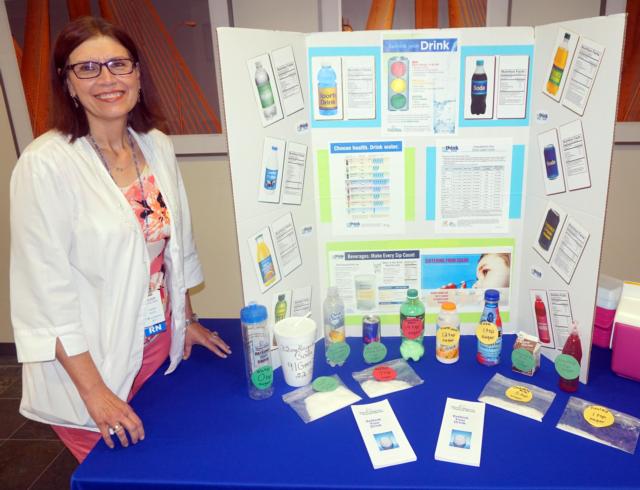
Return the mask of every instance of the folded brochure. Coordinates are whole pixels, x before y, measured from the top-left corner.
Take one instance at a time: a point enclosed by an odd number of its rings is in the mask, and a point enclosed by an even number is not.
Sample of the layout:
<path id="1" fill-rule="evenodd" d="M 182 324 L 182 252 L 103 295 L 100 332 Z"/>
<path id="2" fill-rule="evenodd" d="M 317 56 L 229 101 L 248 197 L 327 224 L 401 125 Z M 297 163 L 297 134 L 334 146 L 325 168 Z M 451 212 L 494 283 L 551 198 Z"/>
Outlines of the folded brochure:
<path id="1" fill-rule="evenodd" d="M 480 466 L 485 408 L 485 403 L 447 398 L 435 453 L 435 460 L 475 466 Z"/>
<path id="2" fill-rule="evenodd" d="M 416 456 L 399 423 L 387 399 L 378 402 L 362 405 L 352 405 L 351 407 L 357 424 L 374 468 L 375 469 L 416 461 Z"/>

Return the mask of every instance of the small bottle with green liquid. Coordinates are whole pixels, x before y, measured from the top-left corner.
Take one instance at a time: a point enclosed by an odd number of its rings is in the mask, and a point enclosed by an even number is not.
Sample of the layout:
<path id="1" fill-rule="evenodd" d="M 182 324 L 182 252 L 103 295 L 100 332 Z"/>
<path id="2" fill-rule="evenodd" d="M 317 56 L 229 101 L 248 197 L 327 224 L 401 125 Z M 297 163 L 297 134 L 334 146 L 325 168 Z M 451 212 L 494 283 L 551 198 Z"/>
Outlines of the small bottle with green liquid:
<path id="1" fill-rule="evenodd" d="M 424 354 L 423 337 L 424 339 L 424 331 L 425 309 L 423 304 L 418 297 L 418 291 L 410 288 L 407 292 L 407 299 L 402 305 L 400 309 L 400 323 L 402 338 L 400 350 L 401 355 L 404 360 L 412 359 L 414 361 L 418 361 Z"/>

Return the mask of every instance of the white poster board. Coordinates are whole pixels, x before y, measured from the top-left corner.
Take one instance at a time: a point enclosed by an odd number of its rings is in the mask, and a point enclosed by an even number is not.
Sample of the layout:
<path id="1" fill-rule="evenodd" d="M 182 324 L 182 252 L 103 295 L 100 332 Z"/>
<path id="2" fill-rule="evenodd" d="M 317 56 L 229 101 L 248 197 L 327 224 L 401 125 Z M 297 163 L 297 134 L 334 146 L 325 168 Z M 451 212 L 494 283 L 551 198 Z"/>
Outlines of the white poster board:
<path id="1" fill-rule="evenodd" d="M 473 334 L 483 307 L 485 289 L 498 289 L 505 333 L 544 331 L 544 353 L 553 358 L 563 346 L 567 322 L 578 320 L 583 344 L 582 382 L 586 380 L 614 122 L 621 57 L 624 16 L 610 16 L 539 27 L 481 28 L 456 30 L 384 31 L 304 34 L 219 28 L 222 76 L 238 237 L 240 244 L 266 228 L 285 237 L 286 259 L 277 256 L 280 280 L 265 291 L 260 288 L 256 257 L 240 248 L 244 301 L 254 300 L 278 310 L 290 314 L 311 310 L 321 332 L 321 302 L 329 285 L 337 286 L 346 306 L 347 335 L 361 335 L 363 314 L 380 315 L 383 335 L 399 335 L 398 312 L 409 288 L 417 288 L 426 307 L 426 333 L 431 336 L 441 303 L 455 300 L 461 317 L 463 334 Z M 297 66 L 305 109 L 292 113 L 285 107 L 281 119 L 264 126 L 264 110 L 255 103 L 256 78 L 247 76 L 247 62 L 266 55 L 273 61 L 289 51 L 287 67 Z M 285 151 L 295 148 L 295 163 L 306 153 L 300 204 L 295 196 L 254 199 L 269 167 L 261 161 L 268 138 L 284 141 Z M 565 97 L 579 76 L 577 61 L 593 51 L 599 53 L 597 69 L 589 71 L 590 87 L 570 108 Z M 554 60 L 562 66 L 558 89 L 546 90 Z M 556 160 L 545 167 L 544 147 L 555 144 Z M 572 40 L 565 56 L 555 57 L 567 32 Z M 288 155 L 277 169 L 287 175 Z"/>

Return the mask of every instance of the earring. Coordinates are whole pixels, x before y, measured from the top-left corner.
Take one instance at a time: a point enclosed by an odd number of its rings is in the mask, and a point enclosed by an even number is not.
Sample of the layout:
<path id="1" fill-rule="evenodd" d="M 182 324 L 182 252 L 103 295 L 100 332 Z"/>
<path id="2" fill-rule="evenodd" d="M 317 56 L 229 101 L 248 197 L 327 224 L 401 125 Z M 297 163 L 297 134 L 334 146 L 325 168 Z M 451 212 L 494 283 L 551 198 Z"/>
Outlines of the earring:
<path id="1" fill-rule="evenodd" d="M 77 110 L 79 107 L 79 100 L 77 96 L 73 96 L 71 97 L 75 107 Z"/>

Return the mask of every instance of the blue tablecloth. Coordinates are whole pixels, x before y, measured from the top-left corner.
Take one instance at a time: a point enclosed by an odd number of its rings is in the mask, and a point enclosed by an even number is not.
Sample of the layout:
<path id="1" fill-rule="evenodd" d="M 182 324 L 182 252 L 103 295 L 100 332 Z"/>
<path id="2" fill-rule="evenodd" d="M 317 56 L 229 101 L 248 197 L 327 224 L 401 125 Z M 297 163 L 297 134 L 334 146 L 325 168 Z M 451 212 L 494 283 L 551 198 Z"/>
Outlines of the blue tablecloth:
<path id="1" fill-rule="evenodd" d="M 274 397 L 258 402 L 248 397 L 239 324 L 237 320 L 204 321 L 207 327 L 218 330 L 233 348 L 233 355 L 224 361 L 198 347 L 174 374 L 165 377 L 159 369 L 131 403 L 144 422 L 146 439 L 135 447 L 110 449 L 101 441 L 72 477 L 72 489 L 186 488 L 448 488 L 481 489 L 640 488 L 640 449 L 633 455 L 555 429 L 569 396 L 557 389 L 557 375 L 547 359 L 533 378 L 512 373 L 508 359 L 515 336 L 505 336 L 502 365 L 491 369 L 480 365 L 475 360 L 475 337 L 462 337 L 462 359 L 454 365 L 443 365 L 434 360 L 434 338 L 425 338 L 426 358 L 412 365 L 425 384 L 387 396 L 416 454 L 417 462 L 377 470 L 373 469 L 350 408 L 346 408 L 306 425 L 280 398 L 292 389 L 285 384 L 280 370 L 275 372 Z M 487 405 L 481 466 L 477 468 L 434 461 L 434 453 L 446 397 L 475 400 L 495 372 L 555 391 L 558 395 L 541 423 Z M 580 386 L 577 396 L 640 418 L 640 384 L 614 375 L 609 369 L 610 351 L 593 348 L 590 384 Z M 352 338 L 352 355 L 343 368 L 330 368 L 324 361 L 323 343 L 317 343 L 314 375 L 336 374 L 367 403 L 384 398 L 368 399 L 350 374 L 364 368 L 361 339 Z M 391 359 L 399 357 L 399 338 L 385 339 Z"/>

